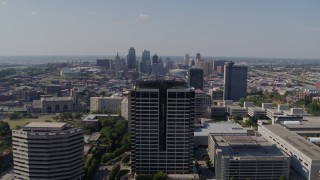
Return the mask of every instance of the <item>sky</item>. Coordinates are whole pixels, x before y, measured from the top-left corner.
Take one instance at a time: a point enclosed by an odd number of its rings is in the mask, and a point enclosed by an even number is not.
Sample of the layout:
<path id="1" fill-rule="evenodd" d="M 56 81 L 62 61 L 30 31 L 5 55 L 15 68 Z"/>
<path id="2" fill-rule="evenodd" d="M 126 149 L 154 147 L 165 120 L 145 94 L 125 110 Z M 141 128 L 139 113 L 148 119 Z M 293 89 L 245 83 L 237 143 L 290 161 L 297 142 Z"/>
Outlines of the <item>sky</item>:
<path id="1" fill-rule="evenodd" d="M 145 49 L 163 56 L 183 56 L 186 52 L 193 56 L 198 52 L 203 56 L 252 57 L 304 58 L 320 59 L 320 0 L 314 0 L 303 1 L 299 0 L 233 0 L 160 0 L 44 0 L 0 0 L 0 56 L 47 55 L 115 55 L 117 51 L 122 56 L 127 55 L 129 47 L 134 47 L 138 56 Z"/>

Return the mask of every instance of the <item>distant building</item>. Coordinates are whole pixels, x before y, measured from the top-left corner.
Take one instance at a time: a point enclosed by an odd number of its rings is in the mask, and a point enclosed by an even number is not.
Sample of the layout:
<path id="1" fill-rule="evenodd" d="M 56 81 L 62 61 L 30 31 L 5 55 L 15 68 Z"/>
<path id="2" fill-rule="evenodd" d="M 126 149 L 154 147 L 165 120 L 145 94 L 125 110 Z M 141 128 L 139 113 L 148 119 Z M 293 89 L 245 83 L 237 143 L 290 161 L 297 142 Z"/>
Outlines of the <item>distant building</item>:
<path id="1" fill-rule="evenodd" d="M 151 61 L 150 51 L 144 50 L 142 53 L 142 58 L 140 64 L 140 72 L 145 74 L 149 74 L 151 71 L 151 63 L 150 59 Z"/>
<path id="2" fill-rule="evenodd" d="M 289 179 L 290 163 L 290 158 L 285 154 L 284 154 L 271 144 L 262 137 L 250 136 L 228 135 L 209 135 L 208 152 L 210 159 L 214 163 L 216 179 L 270 179 L 277 180 L 281 177 L 284 177 L 285 179 Z"/>
<path id="3" fill-rule="evenodd" d="M 204 79 L 203 74 L 203 69 L 199 68 L 193 68 L 189 69 L 188 75 L 188 79 L 189 85 L 195 88 L 196 89 L 204 90 L 203 89 L 203 83 Z"/>
<path id="4" fill-rule="evenodd" d="M 121 111 L 121 106 L 122 98 L 120 97 L 91 97 L 90 100 L 90 110 L 91 112 L 98 111 L 106 111 L 109 113 L 120 113 Z"/>
<path id="5" fill-rule="evenodd" d="M 214 89 L 209 89 L 209 95 L 211 96 L 212 100 L 223 100 L 223 90 L 219 88 L 212 88 Z"/>
<path id="6" fill-rule="evenodd" d="M 208 108 L 211 107 L 212 102 L 211 99 L 210 95 L 209 95 L 205 93 L 201 90 L 200 89 L 196 89 L 195 92 L 195 110 L 196 118 L 203 118 L 207 116 L 208 112 Z"/>
<path id="7" fill-rule="evenodd" d="M 184 65 L 189 66 L 190 61 L 190 57 L 188 53 L 186 53 L 184 57 Z"/>
<path id="8" fill-rule="evenodd" d="M 71 68 L 65 67 L 60 70 L 60 75 L 62 76 L 67 75 L 65 76 L 79 75 L 81 72 L 81 68 L 79 67 Z"/>
<path id="9" fill-rule="evenodd" d="M 110 118 L 114 120 L 115 119 L 120 119 L 120 115 L 118 114 L 90 114 L 88 115 L 81 120 L 81 126 L 83 129 L 87 127 L 92 127 L 96 130 L 94 131 L 99 131 L 100 129 L 100 127 L 99 118 L 103 118 L 108 119 Z"/>
<path id="10" fill-rule="evenodd" d="M 161 61 L 161 57 L 160 60 L 157 54 L 155 54 L 152 58 L 152 72 L 153 74 L 158 75 L 164 73 L 164 69 L 162 59 Z"/>
<path id="11" fill-rule="evenodd" d="M 121 71 L 125 70 L 126 64 L 125 60 L 120 58 L 119 54 L 117 52 L 117 56 L 116 54 L 114 61 L 114 65 L 115 71 Z"/>
<path id="12" fill-rule="evenodd" d="M 220 60 L 216 61 L 213 61 L 213 71 L 217 71 L 217 72 L 222 73 L 224 73 L 223 66 L 224 68 L 224 66 L 227 61 L 225 60 Z M 218 67 L 222 68 L 221 70 L 220 68 L 220 72 L 219 71 Z"/>
<path id="13" fill-rule="evenodd" d="M 104 67 L 108 69 L 111 69 L 112 67 L 112 60 L 110 59 L 98 59 L 96 60 L 97 66 Z"/>
<path id="14" fill-rule="evenodd" d="M 168 72 L 170 70 L 175 68 L 174 63 L 170 58 L 167 58 L 165 64 L 165 71 Z"/>
<path id="15" fill-rule="evenodd" d="M 39 100 L 33 100 L 33 103 L 31 108 L 30 111 L 34 113 L 59 113 L 66 112 L 81 111 L 80 105 L 76 102 L 74 100 L 72 97 L 44 97 Z"/>
<path id="16" fill-rule="evenodd" d="M 80 179 L 84 174 L 84 163 L 83 154 L 84 150 L 83 141 L 83 133 L 81 129 L 75 129 L 67 126 L 66 123 L 53 123 L 33 122 L 26 125 L 19 130 L 12 130 L 14 173 L 15 179 Z"/>
<path id="17" fill-rule="evenodd" d="M 127 57 L 127 68 L 130 69 L 135 69 L 136 67 L 136 55 L 135 50 L 132 46 L 129 50 Z"/>
<path id="18" fill-rule="evenodd" d="M 225 64 L 224 69 L 224 100 L 229 100 L 238 101 L 242 98 L 246 98 L 247 94 L 247 72 L 248 70 L 246 66 L 234 66 L 234 62 L 229 62 Z"/>

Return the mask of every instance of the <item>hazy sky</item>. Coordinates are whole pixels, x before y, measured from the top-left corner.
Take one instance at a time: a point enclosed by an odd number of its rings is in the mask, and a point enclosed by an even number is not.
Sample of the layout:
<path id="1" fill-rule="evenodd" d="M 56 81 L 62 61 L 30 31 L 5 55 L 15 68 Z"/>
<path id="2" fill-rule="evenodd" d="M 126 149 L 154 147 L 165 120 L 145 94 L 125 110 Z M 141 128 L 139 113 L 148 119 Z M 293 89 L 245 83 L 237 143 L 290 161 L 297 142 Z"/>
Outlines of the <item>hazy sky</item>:
<path id="1" fill-rule="evenodd" d="M 197 51 L 203 56 L 226 56 L 259 57 L 312 58 L 320 58 L 320 0 L 267 0 L 263 1 L 257 0 L 236 0 L 232 1 L 198 0 L 118 0 L 111 1 L 105 0 L 0 0 L 0 55 L 114 55 L 118 51 L 123 57 L 128 51 L 129 47 L 133 46 L 136 50 L 137 55 L 141 55 L 142 49 L 147 49 L 154 53 L 162 55 L 184 55 L 187 51 L 193 57 Z"/>

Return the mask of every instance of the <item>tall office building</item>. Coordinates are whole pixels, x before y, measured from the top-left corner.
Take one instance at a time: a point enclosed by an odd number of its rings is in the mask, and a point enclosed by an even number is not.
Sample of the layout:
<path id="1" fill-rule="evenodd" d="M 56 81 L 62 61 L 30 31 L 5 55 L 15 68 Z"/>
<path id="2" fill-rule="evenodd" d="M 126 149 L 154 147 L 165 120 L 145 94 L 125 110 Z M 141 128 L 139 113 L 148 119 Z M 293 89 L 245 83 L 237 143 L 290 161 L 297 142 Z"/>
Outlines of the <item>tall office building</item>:
<path id="1" fill-rule="evenodd" d="M 156 53 L 152 58 L 152 73 L 156 75 L 158 75 L 164 73 L 164 69 L 163 64 L 161 57 L 160 56 L 160 59 Z"/>
<path id="2" fill-rule="evenodd" d="M 136 67 L 136 56 L 135 49 L 132 47 L 130 47 L 127 57 L 127 65 L 128 69 L 135 69 Z"/>
<path id="3" fill-rule="evenodd" d="M 54 180 L 63 179 L 80 179 L 84 174 L 83 143 L 83 139 L 82 130 L 68 127 L 66 123 L 53 123 L 33 122 L 26 125 L 21 129 L 12 131 L 13 153 L 14 167 L 15 179 L 56 179 Z"/>
<path id="4" fill-rule="evenodd" d="M 218 61 L 213 61 L 213 71 L 217 71 L 218 73 L 218 67 L 222 67 L 222 70 L 221 68 L 223 74 L 223 68 L 225 64 L 227 61 L 225 60 L 216 60 Z"/>
<path id="5" fill-rule="evenodd" d="M 242 98 L 246 98 L 247 94 L 247 72 L 248 70 L 246 66 L 234 66 L 234 62 L 230 61 L 230 62 L 225 63 L 224 70 L 224 100 L 229 100 L 238 101 Z"/>
<path id="6" fill-rule="evenodd" d="M 189 85 L 195 88 L 195 89 L 199 89 L 203 90 L 203 69 L 199 68 L 191 68 L 190 70 L 189 68 L 188 77 Z"/>
<path id="7" fill-rule="evenodd" d="M 126 64 L 125 60 L 120 58 L 119 54 L 117 52 L 117 56 L 116 54 L 114 61 L 115 71 L 120 71 L 125 69 Z"/>
<path id="8" fill-rule="evenodd" d="M 131 91 L 129 99 L 130 110 L 131 144 L 131 164 L 132 172 L 139 174 L 152 174 L 161 171 L 171 174 L 185 174 L 192 173 L 193 161 L 194 126 L 195 112 L 195 93 L 193 88 L 188 87 L 185 81 L 181 80 L 140 80 Z"/>
<path id="9" fill-rule="evenodd" d="M 190 61 L 190 57 L 188 53 L 186 53 L 184 57 L 184 65 L 189 66 Z"/>
<path id="10" fill-rule="evenodd" d="M 142 53 L 142 58 L 140 64 L 140 72 L 142 73 L 149 74 L 151 69 L 150 56 L 150 51 L 144 50 Z"/>

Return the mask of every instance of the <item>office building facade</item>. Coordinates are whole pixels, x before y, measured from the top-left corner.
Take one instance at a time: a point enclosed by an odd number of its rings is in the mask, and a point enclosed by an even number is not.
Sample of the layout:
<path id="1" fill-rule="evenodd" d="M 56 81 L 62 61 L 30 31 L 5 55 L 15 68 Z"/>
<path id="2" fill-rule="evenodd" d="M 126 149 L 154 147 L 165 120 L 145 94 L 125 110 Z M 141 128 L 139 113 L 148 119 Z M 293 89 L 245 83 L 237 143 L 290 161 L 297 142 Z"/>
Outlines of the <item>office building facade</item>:
<path id="1" fill-rule="evenodd" d="M 131 47 L 128 52 L 127 59 L 127 68 L 130 69 L 135 69 L 136 67 L 136 56 L 135 49 L 132 47 Z"/>
<path id="2" fill-rule="evenodd" d="M 26 125 L 21 129 L 12 131 L 13 154 L 15 179 L 30 179 L 39 180 L 46 179 L 50 180 L 67 179 L 80 179 L 84 174 L 83 143 L 83 135 L 81 129 L 75 129 L 67 126 L 66 123 L 45 123 L 33 122 Z"/>
<path id="3" fill-rule="evenodd" d="M 131 91 L 129 99 L 130 113 L 129 117 L 131 132 L 131 169 L 133 173 L 142 174 L 152 174 L 161 171 L 171 174 L 187 174 L 192 172 L 193 162 L 194 125 L 195 113 L 195 93 L 193 88 L 189 88 L 185 81 L 167 80 L 148 80 L 146 81 L 140 80 Z"/>
<path id="4" fill-rule="evenodd" d="M 248 70 L 246 66 L 234 66 L 234 62 L 227 62 L 224 67 L 224 100 L 229 100 L 238 101 L 242 98 L 246 98 L 247 94 L 247 72 Z"/>
<path id="5" fill-rule="evenodd" d="M 209 135 L 208 144 L 208 154 L 215 167 L 216 179 L 235 179 L 244 180 L 248 179 L 263 180 L 277 180 L 281 177 L 289 180 L 290 158 L 284 154 L 271 144 L 261 137 L 238 135 Z"/>
<path id="6" fill-rule="evenodd" d="M 188 79 L 189 85 L 195 88 L 196 89 L 204 90 L 203 89 L 203 80 L 204 82 L 203 73 L 203 69 L 199 68 L 193 68 L 189 69 L 188 75 Z"/>
<path id="7" fill-rule="evenodd" d="M 283 153 L 291 157 L 291 168 L 301 176 L 305 179 L 312 180 L 320 179 L 320 148 L 310 142 L 304 138 L 294 133 L 279 125 L 259 125 L 258 128 L 259 133 L 267 140 L 271 143 L 278 147 Z"/>

